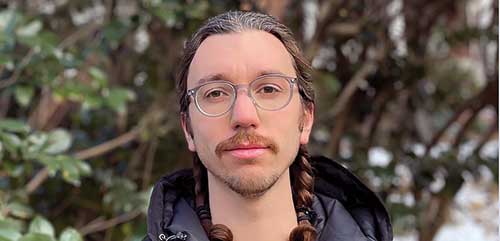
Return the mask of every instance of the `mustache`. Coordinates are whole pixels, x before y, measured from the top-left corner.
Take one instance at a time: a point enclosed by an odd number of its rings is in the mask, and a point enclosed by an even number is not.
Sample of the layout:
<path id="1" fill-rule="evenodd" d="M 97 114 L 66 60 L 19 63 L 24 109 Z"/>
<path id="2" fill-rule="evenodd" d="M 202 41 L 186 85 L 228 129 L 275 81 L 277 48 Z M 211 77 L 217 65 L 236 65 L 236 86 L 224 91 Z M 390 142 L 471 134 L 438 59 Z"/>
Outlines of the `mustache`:
<path id="1" fill-rule="evenodd" d="M 218 157 L 221 158 L 223 152 L 227 150 L 234 149 L 240 145 L 255 145 L 264 146 L 268 148 L 274 153 L 278 153 L 278 145 L 271 139 L 264 136 L 258 134 L 253 131 L 243 130 L 239 130 L 236 134 L 229 138 L 217 144 L 215 152 Z"/>

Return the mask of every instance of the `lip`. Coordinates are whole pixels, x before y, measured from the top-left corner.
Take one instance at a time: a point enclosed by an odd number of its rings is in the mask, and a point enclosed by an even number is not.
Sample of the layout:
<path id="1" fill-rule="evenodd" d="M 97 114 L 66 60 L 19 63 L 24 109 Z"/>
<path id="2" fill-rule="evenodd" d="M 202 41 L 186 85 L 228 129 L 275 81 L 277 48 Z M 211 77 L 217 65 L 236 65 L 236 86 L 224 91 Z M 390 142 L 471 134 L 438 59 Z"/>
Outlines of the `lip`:
<path id="1" fill-rule="evenodd" d="M 255 149 L 266 149 L 267 147 L 263 145 L 255 144 L 250 144 L 244 145 L 246 144 L 242 144 L 233 146 L 232 147 L 227 149 L 227 151 L 238 150 Z"/>
<path id="2" fill-rule="evenodd" d="M 236 146 L 231 148 L 225 151 L 234 157 L 240 159 L 254 159 L 258 157 L 263 154 L 268 148 L 264 146 L 256 145 L 239 145 L 241 146 Z"/>

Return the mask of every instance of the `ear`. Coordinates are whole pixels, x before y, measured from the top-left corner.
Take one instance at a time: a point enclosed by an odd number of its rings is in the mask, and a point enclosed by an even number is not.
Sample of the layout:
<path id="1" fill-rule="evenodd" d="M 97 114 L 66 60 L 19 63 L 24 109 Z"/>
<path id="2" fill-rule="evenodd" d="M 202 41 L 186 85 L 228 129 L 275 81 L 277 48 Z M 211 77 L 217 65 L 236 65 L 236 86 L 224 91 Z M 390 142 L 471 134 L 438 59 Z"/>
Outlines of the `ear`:
<path id="1" fill-rule="evenodd" d="M 304 115 L 302 119 L 302 130 L 300 134 L 300 144 L 304 145 L 308 143 L 310 134 L 311 134 L 313 124 L 314 120 L 314 103 L 313 105 L 312 103 L 310 108 L 304 108 Z"/>
<path id="2" fill-rule="evenodd" d="M 188 148 L 191 152 L 195 152 L 196 150 L 192 134 L 192 130 L 190 124 L 189 118 L 186 113 L 181 113 L 181 117 L 180 118 L 181 124 L 184 134 L 188 147 Z"/>

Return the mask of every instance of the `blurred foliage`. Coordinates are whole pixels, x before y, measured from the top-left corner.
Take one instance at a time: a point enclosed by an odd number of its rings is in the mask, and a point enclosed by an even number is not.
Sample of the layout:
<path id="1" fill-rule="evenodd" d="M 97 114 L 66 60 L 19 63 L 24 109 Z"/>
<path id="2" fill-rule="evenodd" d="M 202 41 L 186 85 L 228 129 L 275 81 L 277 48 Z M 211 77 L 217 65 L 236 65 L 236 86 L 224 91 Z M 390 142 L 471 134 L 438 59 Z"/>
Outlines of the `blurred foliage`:
<path id="1" fill-rule="evenodd" d="M 174 78 L 183 43 L 207 17 L 232 9 L 258 10 L 273 14 L 291 27 L 314 68 L 313 78 L 317 93 L 316 122 L 310 145 L 311 153 L 333 157 L 354 171 L 379 193 L 391 212 L 396 234 L 417 230 L 420 240 L 431 240 L 443 223 L 453 198 L 464 183 L 464 175 L 480 178 L 486 169 L 498 181 L 498 155 L 491 155 L 491 142 L 498 149 L 498 142 L 494 142 L 498 117 L 498 2 L 493 1 L 481 11 L 491 11 L 491 23 L 483 25 L 467 20 L 485 14 L 471 11 L 474 0 L 456 1 L 405 0 L 397 1 L 303 1 L 149 0 L 127 1 L 118 0 L 74 1 L 38 0 L 0 2 L 0 240 L 18 241 L 37 240 L 141 240 L 146 233 L 145 216 L 151 186 L 164 174 L 190 165 L 190 158 L 179 127 Z M 431 203 L 440 210 L 436 213 L 430 207 Z"/>

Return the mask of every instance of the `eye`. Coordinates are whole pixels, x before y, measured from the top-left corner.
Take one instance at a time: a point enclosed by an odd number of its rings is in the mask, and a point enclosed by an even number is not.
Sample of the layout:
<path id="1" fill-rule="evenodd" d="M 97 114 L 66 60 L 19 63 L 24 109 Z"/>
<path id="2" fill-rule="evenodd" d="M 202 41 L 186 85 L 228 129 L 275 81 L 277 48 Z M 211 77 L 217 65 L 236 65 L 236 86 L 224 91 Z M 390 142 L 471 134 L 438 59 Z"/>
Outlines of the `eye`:
<path id="1" fill-rule="evenodd" d="M 216 98 L 224 96 L 228 96 L 229 95 L 222 90 L 220 90 L 214 89 L 216 90 L 212 90 L 208 91 L 205 95 L 205 98 Z"/>
<path id="2" fill-rule="evenodd" d="M 266 94 L 270 94 L 274 93 L 281 92 L 281 88 L 275 85 L 267 84 L 269 85 L 262 86 L 257 92 L 257 93 Z"/>

